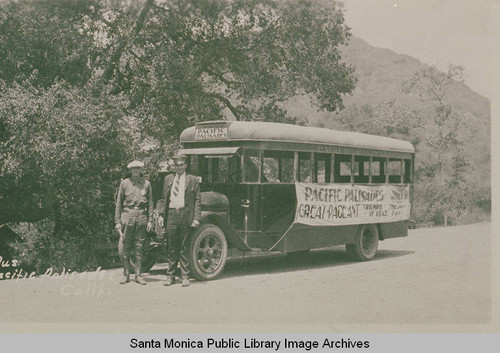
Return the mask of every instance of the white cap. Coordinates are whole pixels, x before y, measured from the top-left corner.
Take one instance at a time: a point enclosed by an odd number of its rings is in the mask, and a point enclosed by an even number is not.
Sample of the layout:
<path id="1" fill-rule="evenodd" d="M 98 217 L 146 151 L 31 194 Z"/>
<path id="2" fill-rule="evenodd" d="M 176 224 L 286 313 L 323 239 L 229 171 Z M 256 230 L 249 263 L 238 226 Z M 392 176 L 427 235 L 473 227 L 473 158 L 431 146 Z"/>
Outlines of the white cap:
<path id="1" fill-rule="evenodd" d="M 144 163 L 140 161 L 136 160 L 135 160 L 131 162 L 130 162 L 127 167 L 128 169 L 133 168 L 140 168 L 144 167 Z"/>

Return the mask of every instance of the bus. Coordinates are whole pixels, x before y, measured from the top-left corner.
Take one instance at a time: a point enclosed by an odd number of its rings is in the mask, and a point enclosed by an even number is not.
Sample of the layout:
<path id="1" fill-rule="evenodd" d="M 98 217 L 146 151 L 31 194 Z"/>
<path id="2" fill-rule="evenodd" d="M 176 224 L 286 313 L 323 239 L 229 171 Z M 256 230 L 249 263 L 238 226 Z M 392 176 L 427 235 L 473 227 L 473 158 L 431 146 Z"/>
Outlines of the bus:
<path id="1" fill-rule="evenodd" d="M 230 248 L 246 252 L 280 252 L 294 254 L 303 254 L 315 249 L 344 245 L 350 258 L 357 261 L 366 261 L 375 258 L 379 242 L 391 238 L 407 236 L 413 193 L 414 147 L 410 142 L 379 136 L 320 128 L 268 122 L 212 121 L 199 123 L 183 131 L 180 137 L 181 148 L 179 153 L 187 156 L 187 172 L 196 176 L 200 183 L 202 216 L 201 225 L 191 233 L 190 264 L 193 275 L 200 280 L 210 280 L 219 276 L 224 268 Z"/>

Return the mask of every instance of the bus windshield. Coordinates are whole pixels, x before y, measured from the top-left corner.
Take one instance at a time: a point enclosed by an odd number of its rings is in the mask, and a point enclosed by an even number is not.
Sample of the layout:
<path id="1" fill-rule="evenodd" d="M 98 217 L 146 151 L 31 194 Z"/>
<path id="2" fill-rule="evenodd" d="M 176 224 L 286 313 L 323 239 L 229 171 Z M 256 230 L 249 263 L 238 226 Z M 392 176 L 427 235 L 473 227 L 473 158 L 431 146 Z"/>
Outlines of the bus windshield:
<path id="1" fill-rule="evenodd" d="M 241 164 L 240 157 L 234 154 L 232 155 L 192 155 L 190 162 L 190 172 L 191 174 L 202 177 L 202 182 L 211 183 L 236 183 L 241 182 Z"/>

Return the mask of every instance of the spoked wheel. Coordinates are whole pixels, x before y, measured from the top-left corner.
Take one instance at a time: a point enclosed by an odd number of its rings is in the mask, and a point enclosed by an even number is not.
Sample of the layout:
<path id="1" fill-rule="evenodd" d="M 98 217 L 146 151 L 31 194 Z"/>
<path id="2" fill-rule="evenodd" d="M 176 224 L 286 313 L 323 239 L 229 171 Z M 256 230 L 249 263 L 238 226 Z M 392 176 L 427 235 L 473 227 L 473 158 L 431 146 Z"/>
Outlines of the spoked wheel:
<path id="1" fill-rule="evenodd" d="M 372 259 L 376 254 L 378 247 L 379 236 L 378 229 L 375 224 L 368 224 L 359 226 L 356 238 L 356 242 L 353 244 L 347 244 L 346 249 L 348 256 L 352 259 L 356 261 L 367 261 Z"/>
<path id="2" fill-rule="evenodd" d="M 225 265 L 227 258 L 227 242 L 221 229 L 215 225 L 211 224 L 203 224 L 195 231 L 192 237 L 190 251 L 190 265 L 193 275 L 200 280 L 210 280 L 216 278 L 222 271 Z"/>

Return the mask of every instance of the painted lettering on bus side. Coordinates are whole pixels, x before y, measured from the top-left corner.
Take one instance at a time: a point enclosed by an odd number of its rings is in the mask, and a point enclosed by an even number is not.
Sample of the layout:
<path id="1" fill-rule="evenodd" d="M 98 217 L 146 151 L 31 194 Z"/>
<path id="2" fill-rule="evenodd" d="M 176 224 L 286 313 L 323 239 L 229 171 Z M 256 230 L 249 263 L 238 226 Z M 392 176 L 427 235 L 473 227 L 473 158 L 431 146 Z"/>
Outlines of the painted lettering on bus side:
<path id="1" fill-rule="evenodd" d="M 313 225 L 339 225 L 401 221 L 409 218 L 411 207 L 409 196 L 409 186 L 389 185 L 368 186 L 358 185 L 336 185 L 328 188 L 324 184 L 296 183 L 297 204 L 295 222 Z"/>
<path id="2" fill-rule="evenodd" d="M 360 204 L 352 205 L 342 205 L 334 206 L 332 205 L 326 206 L 310 204 L 300 204 L 298 208 L 298 217 L 303 218 L 320 220 L 329 219 L 337 219 L 354 218 L 358 217 Z"/>
<path id="3" fill-rule="evenodd" d="M 337 188 L 314 188 L 305 186 L 305 201 L 316 201 L 332 203 L 333 202 L 343 202 L 342 195 L 342 190 Z"/>
<path id="4" fill-rule="evenodd" d="M 383 190 L 368 191 L 353 188 L 349 189 L 345 189 L 345 193 L 344 200 L 351 202 L 380 202 L 384 200 L 384 194 Z"/>

